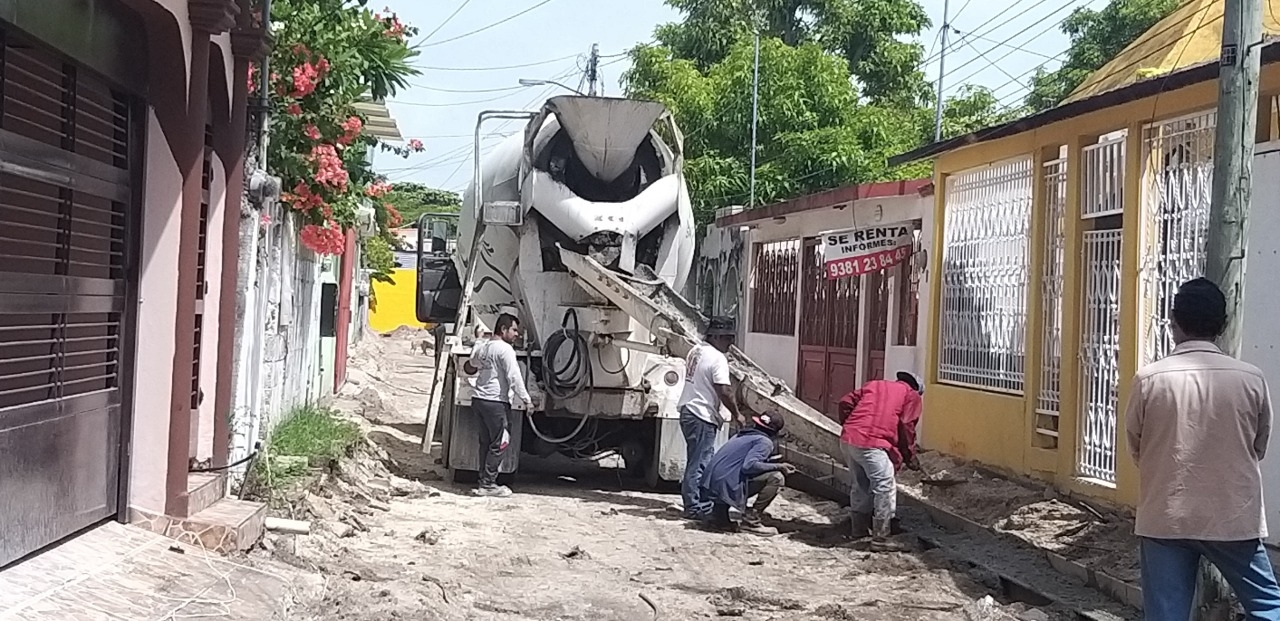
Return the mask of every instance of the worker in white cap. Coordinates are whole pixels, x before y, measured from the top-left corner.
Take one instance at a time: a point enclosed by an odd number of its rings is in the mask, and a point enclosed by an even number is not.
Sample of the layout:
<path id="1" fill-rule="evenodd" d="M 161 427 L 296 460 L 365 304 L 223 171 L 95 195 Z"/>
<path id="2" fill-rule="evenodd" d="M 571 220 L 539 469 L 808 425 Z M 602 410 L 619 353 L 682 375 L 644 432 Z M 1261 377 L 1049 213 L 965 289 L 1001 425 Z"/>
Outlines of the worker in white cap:
<path id="1" fill-rule="evenodd" d="M 838 404 L 842 425 L 841 445 L 852 479 L 850 497 L 854 538 L 865 538 L 870 530 L 872 551 L 896 551 L 902 548 L 890 540 L 896 509 L 896 473 L 901 467 L 918 468 L 916 449 L 916 427 L 920 418 L 924 388 L 919 378 L 910 372 L 897 372 L 895 380 L 874 380 L 845 395 Z"/>

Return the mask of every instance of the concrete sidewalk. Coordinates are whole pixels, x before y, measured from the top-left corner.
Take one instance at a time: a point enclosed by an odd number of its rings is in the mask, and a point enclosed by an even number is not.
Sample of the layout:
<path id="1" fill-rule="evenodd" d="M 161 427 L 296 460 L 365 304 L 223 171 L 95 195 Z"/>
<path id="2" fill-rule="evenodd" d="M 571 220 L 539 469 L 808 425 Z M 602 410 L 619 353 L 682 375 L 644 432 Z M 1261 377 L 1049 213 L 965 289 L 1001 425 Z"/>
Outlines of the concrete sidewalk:
<path id="1" fill-rule="evenodd" d="M 101 621 L 131 621 L 194 618 L 242 620 L 291 620 L 291 606 L 303 592 L 323 589 L 321 577 L 291 567 L 252 560 L 224 558 L 136 528 L 109 522 L 24 562 L 0 572 L 0 620 Z"/>

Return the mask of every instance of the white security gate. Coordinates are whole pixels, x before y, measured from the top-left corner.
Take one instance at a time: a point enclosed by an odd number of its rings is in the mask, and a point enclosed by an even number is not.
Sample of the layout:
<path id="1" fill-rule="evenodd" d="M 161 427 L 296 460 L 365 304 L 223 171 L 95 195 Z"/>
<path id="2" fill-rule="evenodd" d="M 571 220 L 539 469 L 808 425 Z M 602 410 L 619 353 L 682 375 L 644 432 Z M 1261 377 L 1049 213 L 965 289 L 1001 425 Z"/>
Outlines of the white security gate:
<path id="1" fill-rule="evenodd" d="M 1044 263 L 1042 271 L 1042 302 L 1045 321 L 1042 336 L 1040 383 L 1037 401 L 1035 429 L 1040 447 L 1056 449 L 1059 443 L 1060 383 L 1062 348 L 1062 307 L 1063 303 L 1067 159 L 1059 159 L 1044 163 L 1043 179 L 1046 207 L 1046 234 Z"/>
<path id="2" fill-rule="evenodd" d="M 938 337 L 940 350 L 938 376 L 942 382 L 1021 394 L 1025 384 L 1025 348 L 1029 267 L 1029 232 L 1034 176 L 1030 157 L 1011 160 L 953 175 L 946 182 L 941 298 L 942 318 Z"/>
<path id="3" fill-rule="evenodd" d="M 1149 363 L 1167 355 L 1173 346 L 1169 323 L 1174 294 L 1182 282 L 1204 275 L 1208 222 L 1212 182 L 1212 166 L 1216 112 L 1209 112 L 1144 127 L 1144 160 L 1145 182 L 1143 205 L 1141 272 L 1142 296 L 1142 364 Z"/>
<path id="4" fill-rule="evenodd" d="M 1120 273 L 1122 238 L 1122 230 L 1086 231 L 1083 236 L 1084 257 L 1083 272 L 1083 308 L 1081 342 L 1081 402 L 1083 415 L 1080 422 L 1080 433 L 1077 454 L 1077 475 L 1113 486 L 1116 480 L 1120 324 Z"/>

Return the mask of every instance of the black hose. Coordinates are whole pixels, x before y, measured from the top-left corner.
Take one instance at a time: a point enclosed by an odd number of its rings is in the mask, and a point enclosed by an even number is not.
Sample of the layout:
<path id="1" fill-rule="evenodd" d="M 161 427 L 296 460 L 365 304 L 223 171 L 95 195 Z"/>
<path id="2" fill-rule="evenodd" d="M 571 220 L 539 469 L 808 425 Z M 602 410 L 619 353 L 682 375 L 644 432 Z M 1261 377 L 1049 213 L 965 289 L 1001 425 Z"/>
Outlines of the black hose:
<path id="1" fill-rule="evenodd" d="M 256 457 L 260 448 L 260 443 L 255 443 L 254 450 L 246 457 L 234 463 L 222 466 L 203 468 L 190 468 L 188 473 L 209 473 L 222 471 L 231 469 L 248 462 Z"/>
<path id="2" fill-rule="evenodd" d="M 575 309 L 569 308 L 562 319 L 562 327 L 548 337 L 543 347 L 543 361 L 547 373 L 546 390 L 549 395 L 561 401 L 570 399 L 589 389 L 593 382 L 593 370 L 590 358 L 590 349 L 587 337 L 579 330 L 579 324 Z M 571 343 L 573 347 L 563 365 L 558 367 L 557 362 L 561 348 Z"/>

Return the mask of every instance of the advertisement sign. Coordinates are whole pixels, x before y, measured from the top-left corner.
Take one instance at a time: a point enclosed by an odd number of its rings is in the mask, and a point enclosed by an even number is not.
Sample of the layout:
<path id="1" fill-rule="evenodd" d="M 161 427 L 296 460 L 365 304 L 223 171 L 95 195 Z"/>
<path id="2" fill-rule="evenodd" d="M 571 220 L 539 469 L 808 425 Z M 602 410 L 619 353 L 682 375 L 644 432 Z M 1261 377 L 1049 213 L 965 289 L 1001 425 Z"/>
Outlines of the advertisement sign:
<path id="1" fill-rule="evenodd" d="M 902 222 L 827 233 L 823 235 L 824 269 L 828 279 L 836 279 L 861 275 L 886 269 L 904 262 L 912 254 L 914 225 L 907 222 Z"/>

